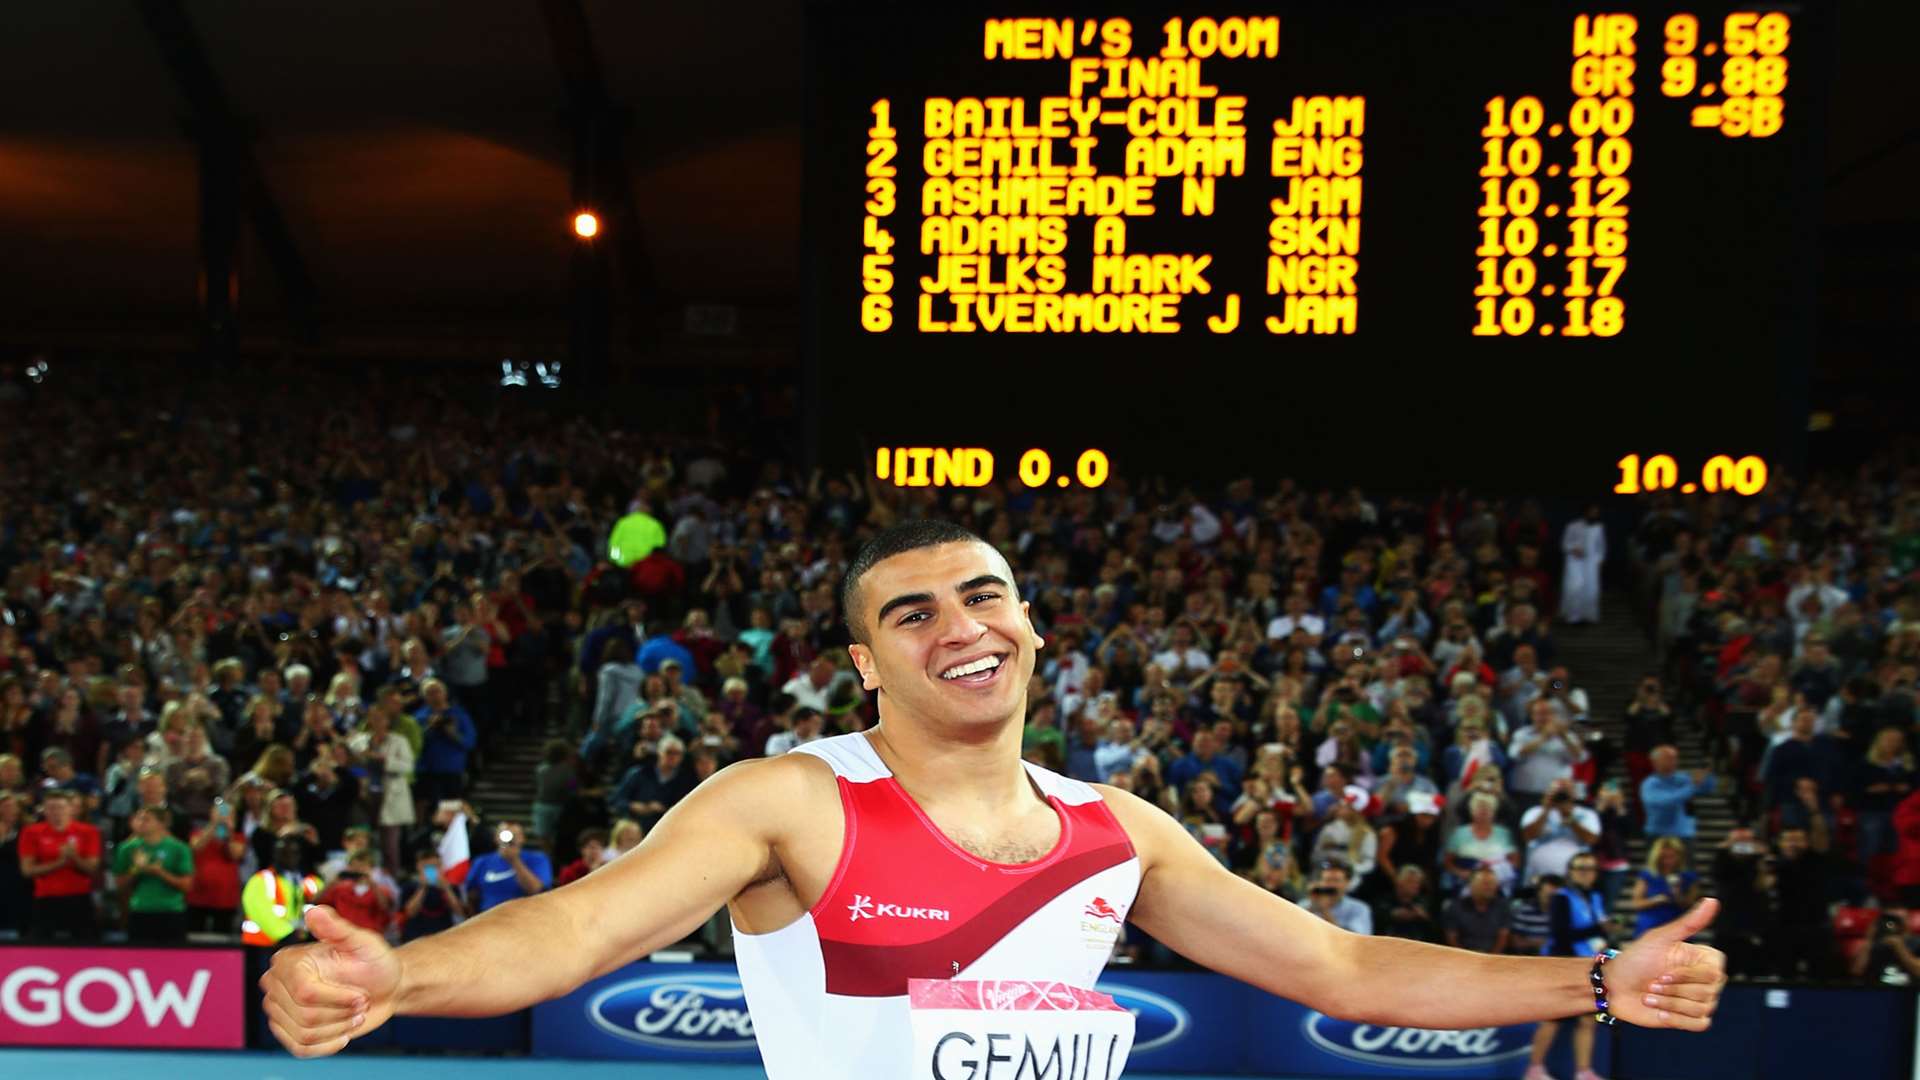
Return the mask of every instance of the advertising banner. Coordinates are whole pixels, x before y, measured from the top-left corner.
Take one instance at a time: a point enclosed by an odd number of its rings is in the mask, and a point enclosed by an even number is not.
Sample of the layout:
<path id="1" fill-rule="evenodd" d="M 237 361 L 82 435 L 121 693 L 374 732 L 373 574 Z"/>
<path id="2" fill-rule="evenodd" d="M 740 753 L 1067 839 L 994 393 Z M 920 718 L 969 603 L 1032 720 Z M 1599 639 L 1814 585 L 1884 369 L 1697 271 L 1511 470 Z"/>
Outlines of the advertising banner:
<path id="1" fill-rule="evenodd" d="M 539 1004 L 533 1011 L 533 1053 L 537 1056 L 639 1060 L 756 1063 L 760 1061 L 743 989 L 732 964 L 666 964 L 641 962 L 589 982 L 566 996 Z"/>
<path id="2" fill-rule="evenodd" d="M 237 949 L 129 949 L 0 947 L 0 1046 L 52 1046 L 166 1048 L 239 1048 L 244 1045 L 242 952 Z"/>
<path id="3" fill-rule="evenodd" d="M 1411 1075 L 1458 1080 L 1502 1080 L 1524 1076 L 1536 1024 L 1444 1031 L 1362 1024 L 1330 1017 L 1298 1003 L 1250 990 L 1247 1068 L 1266 1069 L 1313 1077 L 1403 1077 Z M 1553 1075 L 1573 1075 L 1570 1050 L 1573 1024 L 1593 1024 L 1587 1016 L 1566 1020 L 1547 1063 Z M 1610 1033 L 1602 1031 L 1596 1040 L 1594 1066 L 1601 1075 L 1610 1075 Z"/>

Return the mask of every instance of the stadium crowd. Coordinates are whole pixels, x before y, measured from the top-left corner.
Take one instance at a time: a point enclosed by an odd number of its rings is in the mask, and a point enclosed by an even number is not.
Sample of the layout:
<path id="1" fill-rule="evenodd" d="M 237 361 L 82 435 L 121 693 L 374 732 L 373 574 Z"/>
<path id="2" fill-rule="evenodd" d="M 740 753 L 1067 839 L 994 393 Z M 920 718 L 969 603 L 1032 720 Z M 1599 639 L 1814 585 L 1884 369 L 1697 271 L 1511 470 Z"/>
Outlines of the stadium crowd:
<path id="1" fill-rule="evenodd" d="M 1920 618 L 1910 586 L 1920 553 L 1920 508 L 1911 477 L 1867 473 L 1845 487 L 1777 481 L 1761 497 L 1648 502 L 1624 546 L 1662 661 L 1604 717 L 1562 660 L 1562 613 L 1591 622 L 1599 594 L 1563 568 L 1598 531 L 1555 530 L 1541 506 L 1449 492 L 1424 500 L 1235 480 L 1214 491 L 1127 485 L 1059 495 L 1006 484 L 961 493 L 882 488 L 857 476 L 799 475 L 729 439 L 723 417 L 702 438 L 624 433 L 576 419 L 488 415 L 447 399 L 371 394 L 326 410 L 251 388 L 209 388 L 177 401 L 47 398 L 0 407 L 0 932 L 82 940 L 114 927 L 143 942 L 237 929 L 242 885 L 264 868 L 315 878 L 320 899 L 399 940 L 584 875 L 635 846 L 675 803 L 716 768 L 877 722 L 848 662 L 834 587 L 865 532 L 908 517 L 941 517 L 970 526 L 1008 555 L 1046 642 L 1029 693 L 1023 752 L 1046 768 L 1127 789 L 1167 809 L 1227 868 L 1341 926 L 1498 952 L 1584 954 L 1678 916 L 1710 875 L 1726 907 L 1717 931 L 1740 973 L 1920 972 L 1905 939 L 1904 906 L 1920 894 L 1920 809 L 1909 746 L 1920 660 Z M 506 734 L 550 735 L 524 819 L 481 824 L 466 796 Z M 1688 807 L 1722 785 L 1735 799 L 1743 827 L 1705 848 Z M 441 871 L 439 839 L 464 811 L 475 857 L 460 884 Z M 1835 949 L 1833 907 L 1878 906 L 1869 941 Z M 1712 768 L 1680 768 L 1679 731 L 1710 737 Z M 1144 963 L 1176 959 L 1137 934 L 1121 948 Z"/>

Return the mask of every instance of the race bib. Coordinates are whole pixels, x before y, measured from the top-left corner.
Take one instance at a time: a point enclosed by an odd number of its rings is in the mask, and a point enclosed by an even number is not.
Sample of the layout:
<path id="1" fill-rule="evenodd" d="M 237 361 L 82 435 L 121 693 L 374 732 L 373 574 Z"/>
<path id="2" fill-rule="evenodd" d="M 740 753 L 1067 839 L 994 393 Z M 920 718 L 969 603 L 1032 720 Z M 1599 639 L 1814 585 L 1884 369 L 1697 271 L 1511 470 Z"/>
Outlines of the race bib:
<path id="1" fill-rule="evenodd" d="M 911 979 L 908 992 L 914 1043 L 910 1080 L 1115 1080 L 1122 1074 L 1134 1037 L 1135 1017 L 1106 994 L 1061 983 L 1023 980 L 967 981 Z"/>

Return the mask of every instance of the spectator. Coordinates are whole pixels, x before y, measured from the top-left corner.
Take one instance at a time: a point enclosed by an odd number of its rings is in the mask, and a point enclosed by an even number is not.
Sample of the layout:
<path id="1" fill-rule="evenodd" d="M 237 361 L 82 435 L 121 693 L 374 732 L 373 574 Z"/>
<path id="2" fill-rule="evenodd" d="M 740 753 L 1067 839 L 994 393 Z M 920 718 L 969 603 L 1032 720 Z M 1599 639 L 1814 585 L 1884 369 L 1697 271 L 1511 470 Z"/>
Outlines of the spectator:
<path id="1" fill-rule="evenodd" d="M 1527 809 L 1521 819 L 1521 836 L 1528 845 L 1523 876 L 1530 879 L 1546 874 L 1565 875 L 1569 861 L 1576 855 L 1590 852 L 1601 834 L 1602 824 L 1598 812 L 1575 803 L 1572 780 L 1563 778 L 1552 782 L 1538 804 Z"/>
<path id="2" fill-rule="evenodd" d="M 793 710 L 791 726 L 788 730 L 776 732 L 768 738 L 765 749 L 765 756 L 772 757 L 787 753 L 795 747 L 821 738 L 824 719 L 820 711 L 809 706 L 802 705 Z"/>
<path id="3" fill-rule="evenodd" d="M 1766 847 L 1756 839 L 1752 828 L 1741 826 L 1731 829 L 1714 856 L 1713 875 L 1721 907 L 1715 930 L 1716 945 L 1727 955 L 1727 970 L 1733 975 L 1765 975 L 1773 973 L 1772 946 L 1767 939 L 1772 923 L 1774 877 Z"/>
<path id="4" fill-rule="evenodd" d="M 464 795 L 469 754 L 475 749 L 478 740 L 474 721 L 463 707 L 449 700 L 447 686 L 439 680 L 430 678 L 421 685 L 422 707 L 414 714 L 423 731 L 424 744 L 417 774 L 414 794 L 419 801 L 432 805 L 446 799 L 457 799 Z"/>
<path id="5" fill-rule="evenodd" d="M 416 856 L 416 875 L 407 887 L 399 912 L 402 941 L 411 941 L 423 936 L 447 930 L 466 917 L 468 908 L 458 889 L 442 875 L 439 857 L 432 848 L 424 848 Z"/>
<path id="6" fill-rule="evenodd" d="M 661 737 L 653 760 L 636 762 L 626 773 L 608 798 L 609 814 L 616 817 L 631 817 L 650 830 L 665 813 L 680 801 L 695 786 L 692 771 L 685 765 L 685 746 L 676 736 Z M 818 725 L 819 714 L 808 712 L 807 723 Z"/>
<path id="7" fill-rule="evenodd" d="M 1492 868 L 1499 879 L 1503 893 L 1511 890 L 1520 866 L 1520 855 L 1510 830 L 1494 820 L 1500 804 L 1497 796 L 1484 792 L 1477 792 L 1468 799 L 1470 821 L 1456 827 L 1448 839 L 1444 851 L 1444 867 L 1456 882 L 1468 882 L 1474 870 L 1483 866 Z"/>
<path id="8" fill-rule="evenodd" d="M 804 674 L 796 674 L 781 687 L 781 691 L 800 704 L 824 714 L 831 708 L 840 694 L 856 685 L 851 673 L 838 669 L 830 656 L 821 653 L 810 661 Z"/>
<path id="9" fill-rule="evenodd" d="M 1794 790 L 1797 781 L 1803 778 L 1812 778 L 1822 792 L 1830 792 L 1836 789 L 1846 767 L 1846 757 L 1838 739 L 1816 733 L 1817 715 L 1810 709 L 1796 709 L 1792 717 L 1788 735 L 1768 748 L 1761 765 L 1762 788 L 1767 807 L 1785 806 L 1795 801 Z"/>
<path id="10" fill-rule="evenodd" d="M 1528 708 L 1529 724 L 1515 732 L 1510 743 L 1508 781 L 1516 797 L 1525 802 L 1536 801 L 1559 780 L 1571 780 L 1575 766 L 1587 760 L 1587 752 L 1566 718 L 1562 717 L 1551 700 L 1536 697 Z"/>
<path id="11" fill-rule="evenodd" d="M 119 883 L 125 905 L 129 941 L 142 944 L 169 944 L 183 941 L 188 930 L 187 897 L 195 879 L 195 857 L 189 847 L 171 834 L 170 812 L 165 807 L 141 807 L 132 817 L 133 835 L 117 845 L 114 855 L 114 876 Z"/>
<path id="12" fill-rule="evenodd" d="M 1467 891 L 1447 902 L 1443 918 L 1446 945 L 1477 952 L 1499 954 L 1507 952 L 1511 934 L 1510 928 L 1511 904 L 1501 892 L 1499 876 L 1491 867 L 1479 867 L 1470 876 Z"/>
<path id="13" fill-rule="evenodd" d="M 394 899 L 384 886 L 374 879 L 375 856 L 371 847 L 362 847 L 347 858 L 345 867 L 323 891 L 316 902 L 335 908 L 348 922 L 384 936 L 394 917 Z"/>
<path id="14" fill-rule="evenodd" d="M 1512 955 L 1534 956 L 1544 955 L 1550 939 L 1552 898 L 1565 884 L 1565 879 L 1552 875 L 1545 875 L 1533 881 L 1529 889 L 1519 890 L 1509 909 L 1509 934 L 1506 951 Z"/>
<path id="15" fill-rule="evenodd" d="M 1625 758 L 1629 784 L 1633 790 L 1639 791 L 1642 782 L 1652 771 L 1651 756 L 1656 747 L 1675 743 L 1673 708 L 1666 702 L 1660 680 L 1656 675 L 1648 675 L 1641 680 L 1634 699 L 1626 710 Z"/>
<path id="16" fill-rule="evenodd" d="M 1685 844 L 1674 837 L 1664 836 L 1655 839 L 1650 846 L 1645 868 L 1636 875 L 1620 907 L 1626 911 L 1637 912 L 1634 936 L 1638 937 L 1681 916 L 1700 898 L 1699 875 L 1686 867 L 1687 853 Z"/>
<path id="17" fill-rule="evenodd" d="M 603 864 L 608 846 L 608 832 L 594 827 L 581 831 L 576 840 L 576 847 L 580 856 L 561 869 L 557 882 L 558 886 L 565 886 L 589 874 Z"/>
<path id="18" fill-rule="evenodd" d="M 341 846 L 343 836 L 355 812 L 360 796 L 360 782 L 357 776 L 342 772 L 331 752 L 315 758 L 295 792 L 300 819 L 313 827 L 316 841 L 322 851 L 333 851 Z"/>
<path id="19" fill-rule="evenodd" d="M 580 763 L 572 744 L 562 738 L 547 741 L 543 751 L 543 762 L 536 768 L 534 798 L 532 808 L 532 835 L 547 847 L 554 847 L 558 839 L 557 829 L 561 816 L 580 789 Z"/>
<path id="20" fill-rule="evenodd" d="M 1219 753 L 1212 729 L 1199 729 L 1194 734 L 1191 752 L 1172 763 L 1167 772 L 1168 781 L 1176 786 L 1184 788 L 1190 781 L 1204 771 L 1213 773 L 1219 782 L 1220 796 L 1229 803 L 1238 796 L 1244 773 L 1235 762 Z"/>
<path id="21" fill-rule="evenodd" d="M 372 800 L 371 819 L 379 831 L 386 866 L 399 866 L 402 833 L 417 822 L 417 814 L 411 785 L 416 752 L 408 738 L 392 726 L 397 714 L 390 687 L 384 689 L 366 715 L 362 729 L 348 735 L 347 747 L 366 777 L 365 787 Z"/>
<path id="22" fill-rule="evenodd" d="M 1698 795 L 1711 794 L 1715 788 L 1715 778 L 1704 769 L 1696 769 L 1687 775 L 1678 770 L 1679 755 L 1676 747 L 1667 745 L 1655 748 L 1651 756 L 1653 771 L 1641 784 L 1640 799 L 1646 815 L 1644 830 L 1649 839 L 1668 835 L 1688 842 L 1696 835 L 1696 820 L 1687 810 L 1687 803 Z"/>
<path id="23" fill-rule="evenodd" d="M 1546 955 L 1590 957 L 1607 948 L 1606 909 L 1597 888 L 1598 864 L 1591 855 L 1580 855 L 1570 862 L 1567 886 L 1555 891 L 1549 902 L 1550 932 Z M 1564 1021 L 1548 1021 L 1540 1024 L 1535 1032 L 1525 1080 L 1549 1080 L 1544 1063 Z M 1576 1066 L 1575 1080 L 1599 1080 L 1591 1067 L 1596 1025 L 1575 1020 L 1573 1024 L 1573 1053 Z"/>
<path id="24" fill-rule="evenodd" d="M 488 689 L 487 657 L 495 639 L 481 621 L 471 599 L 461 599 L 453 604 L 453 621 L 443 629 L 438 665 L 452 697 L 473 721 L 476 728 L 490 730 L 492 719 Z"/>
<path id="25" fill-rule="evenodd" d="M 645 830 L 639 822 L 629 818 L 619 818 L 609 830 L 609 841 L 601 860 L 601 866 L 609 863 L 638 847 L 644 840 Z"/>
<path id="26" fill-rule="evenodd" d="M 1300 907 L 1350 932 L 1369 935 L 1373 933 L 1372 911 L 1366 904 L 1348 895 L 1353 877 L 1344 865 L 1330 862 L 1322 865 L 1308 891 L 1309 895 L 1297 902 Z"/>
<path id="27" fill-rule="evenodd" d="M 1791 977 L 1827 978 L 1835 974 L 1829 907 L 1833 874 L 1828 832 L 1822 816 L 1815 815 L 1812 829 L 1784 828 L 1776 839 L 1776 855 L 1770 876 L 1774 878 L 1778 925 L 1774 931 L 1781 974 Z"/>
<path id="28" fill-rule="evenodd" d="M 1311 859 L 1316 865 L 1335 861 L 1348 868 L 1350 885 L 1357 889 L 1366 884 L 1377 864 L 1378 840 L 1376 832 L 1364 817 L 1363 811 L 1370 801 L 1365 789 L 1352 785 L 1347 788 L 1342 798 L 1334 804 L 1332 819 L 1325 824 L 1316 835 Z"/>
<path id="29" fill-rule="evenodd" d="M 1029 704 L 1027 719 L 1022 732 L 1022 750 L 1024 754 L 1039 748 L 1051 755 L 1052 761 L 1064 763 L 1066 756 L 1066 736 L 1057 724 L 1057 705 L 1050 699 Z M 1102 772 L 1103 776 L 1113 771 L 1109 769 Z"/>
<path id="30" fill-rule="evenodd" d="M 604 645 L 603 661 L 596 674 L 597 685 L 594 701 L 594 710 L 582 748 L 582 755 L 590 760 L 596 759 L 600 748 L 611 738 L 614 730 L 630 712 L 641 704 L 640 691 L 644 675 L 638 664 L 633 663 L 633 644 L 622 637 L 612 637 Z"/>
<path id="31" fill-rule="evenodd" d="M 300 869 L 303 874 L 317 874 L 324 850 L 321 846 L 317 830 L 310 824 L 299 821 L 298 803 L 293 793 L 282 789 L 275 789 L 266 796 L 266 817 L 251 834 L 249 842 L 257 866 L 264 868 L 274 864 L 276 846 L 284 839 L 295 845 L 300 853 Z"/>
<path id="32" fill-rule="evenodd" d="M 1412 865 L 1426 868 L 1439 866 L 1442 843 L 1441 831 L 1438 825 L 1440 805 L 1436 796 L 1415 790 L 1406 796 L 1403 814 L 1389 814 L 1379 829 L 1379 861 L 1381 868 L 1390 874 L 1397 874 L 1399 866 Z"/>
<path id="33" fill-rule="evenodd" d="M 161 770 L 149 765 L 143 768 L 136 784 L 140 807 L 168 810 L 167 817 L 176 838 L 184 840 L 189 834 L 189 826 L 185 809 L 172 799 L 165 775 Z"/>
<path id="34" fill-rule="evenodd" d="M 188 843 L 192 854 L 193 876 L 187 895 L 187 931 L 225 934 L 234 932 L 240 902 L 242 862 L 248 853 L 246 838 L 236 825 L 234 804 L 222 799 L 216 801 L 209 822 L 195 829 Z"/>
<path id="35" fill-rule="evenodd" d="M 467 878 L 469 905 L 477 915 L 505 903 L 540 893 L 553 886 L 552 868 L 545 851 L 523 847 L 527 832 L 516 823 L 506 822 L 501 824 L 496 851 L 472 859 Z"/>
<path id="36" fill-rule="evenodd" d="M 25 801 L 23 795 L 13 791 L 0 791 L 0 932 L 23 934 L 27 929 L 33 903 L 33 883 L 23 872 L 20 844 L 26 819 Z"/>
<path id="37" fill-rule="evenodd" d="M 1404 865 L 1395 876 L 1393 891 L 1389 899 L 1381 903 L 1375 916 L 1375 924 L 1380 935 L 1429 942 L 1438 942 L 1442 937 L 1426 872 L 1417 865 Z"/>
<path id="38" fill-rule="evenodd" d="M 166 770 L 167 785 L 176 806 L 186 814 L 188 827 L 205 822 L 211 813 L 214 800 L 227 790 L 231 781 L 231 768 L 225 760 L 212 752 L 205 727 L 195 723 L 188 728 L 184 737 L 183 748 Z"/>
<path id="39" fill-rule="evenodd" d="M 1563 532 L 1561 545 L 1565 560 L 1561 596 L 1561 618 L 1568 624 L 1600 622 L 1601 568 L 1607 553 L 1605 526 L 1601 523 L 1599 506 L 1589 506 L 1584 517 L 1568 523 Z"/>

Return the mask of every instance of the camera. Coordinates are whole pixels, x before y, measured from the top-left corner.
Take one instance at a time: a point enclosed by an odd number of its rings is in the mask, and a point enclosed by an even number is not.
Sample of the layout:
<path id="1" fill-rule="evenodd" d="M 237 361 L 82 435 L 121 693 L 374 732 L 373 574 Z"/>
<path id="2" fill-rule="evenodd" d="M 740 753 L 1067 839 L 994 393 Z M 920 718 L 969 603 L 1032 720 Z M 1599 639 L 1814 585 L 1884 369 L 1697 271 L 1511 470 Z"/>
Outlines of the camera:
<path id="1" fill-rule="evenodd" d="M 1336 895 L 1341 891 L 1338 888 L 1326 885 L 1315 885 L 1310 888 L 1310 894 L 1317 896 Z"/>
<path id="2" fill-rule="evenodd" d="M 502 830 L 497 835 L 498 842 L 502 845 L 509 845 L 515 842 L 515 834 L 510 830 Z"/>

